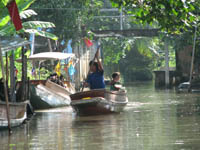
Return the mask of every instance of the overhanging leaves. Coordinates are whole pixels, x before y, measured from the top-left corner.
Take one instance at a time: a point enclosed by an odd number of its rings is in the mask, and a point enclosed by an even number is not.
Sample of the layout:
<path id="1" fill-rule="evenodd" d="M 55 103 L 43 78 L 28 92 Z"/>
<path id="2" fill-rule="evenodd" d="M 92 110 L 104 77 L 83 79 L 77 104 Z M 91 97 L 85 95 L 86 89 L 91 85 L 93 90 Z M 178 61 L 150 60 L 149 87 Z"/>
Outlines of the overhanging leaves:
<path id="1" fill-rule="evenodd" d="M 51 28 L 56 26 L 54 24 L 50 22 L 38 21 L 28 21 L 23 23 L 23 27 L 27 29 L 28 28 L 37 29 L 38 27 L 43 28 Z"/>
<path id="2" fill-rule="evenodd" d="M 43 31 L 39 31 L 35 29 L 26 29 L 25 32 L 28 33 L 35 33 L 37 35 L 44 37 L 49 38 L 53 40 L 58 40 L 58 37 L 53 34 Z"/>
<path id="3" fill-rule="evenodd" d="M 29 10 L 25 10 L 21 12 L 20 13 L 20 17 L 21 19 L 25 19 L 30 17 L 34 15 L 38 15 L 37 14 L 34 10 L 30 9 Z"/>

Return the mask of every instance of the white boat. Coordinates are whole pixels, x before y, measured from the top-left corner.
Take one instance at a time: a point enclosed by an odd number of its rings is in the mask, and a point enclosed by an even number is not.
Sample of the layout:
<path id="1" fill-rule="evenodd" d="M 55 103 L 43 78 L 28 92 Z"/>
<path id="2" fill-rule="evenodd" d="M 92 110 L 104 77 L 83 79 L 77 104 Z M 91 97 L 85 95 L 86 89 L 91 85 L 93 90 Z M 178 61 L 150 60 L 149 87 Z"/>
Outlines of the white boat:
<path id="1" fill-rule="evenodd" d="M 67 85 L 66 88 L 63 87 L 55 83 L 48 80 L 36 80 L 34 83 L 34 80 L 29 82 L 31 82 L 31 93 L 30 102 L 34 109 L 45 109 L 58 107 L 70 105 L 71 100 L 69 96 L 71 94 L 75 92 L 74 88 L 72 86 L 69 82 L 65 81 L 66 85 Z M 51 52 L 42 52 L 44 53 L 39 53 L 31 55 L 29 58 L 26 58 L 30 61 L 39 61 L 39 64 L 47 60 L 58 60 L 71 59 L 75 57 L 76 56 L 72 53 Z"/>
<path id="2" fill-rule="evenodd" d="M 67 89 L 55 83 L 48 80 L 47 80 L 45 84 L 39 84 L 35 86 L 36 85 L 31 86 L 31 97 L 30 102 L 34 109 L 43 109 L 54 108 L 59 107 L 66 106 L 70 105 L 71 101 L 71 99 L 69 95 L 73 93 L 70 93 L 70 90 Z"/>

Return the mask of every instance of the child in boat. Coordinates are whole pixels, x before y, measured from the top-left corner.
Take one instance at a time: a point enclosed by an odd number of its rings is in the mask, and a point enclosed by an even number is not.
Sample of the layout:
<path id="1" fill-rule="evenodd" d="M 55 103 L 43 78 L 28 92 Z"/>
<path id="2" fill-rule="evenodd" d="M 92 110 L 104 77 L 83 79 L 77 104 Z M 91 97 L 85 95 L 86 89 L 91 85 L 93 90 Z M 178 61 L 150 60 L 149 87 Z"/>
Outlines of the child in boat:
<path id="1" fill-rule="evenodd" d="M 104 76 L 104 72 L 102 64 L 99 59 L 99 50 L 95 55 L 95 59 L 97 59 L 97 62 L 93 61 L 90 61 L 89 65 L 90 67 L 90 74 L 89 74 L 87 79 L 85 83 L 84 82 L 85 86 L 89 86 L 91 90 L 92 89 L 98 89 L 105 88 Z"/>
<path id="2" fill-rule="evenodd" d="M 114 72 L 112 75 L 112 80 L 110 84 L 112 84 L 110 86 L 110 90 L 113 91 L 119 91 L 122 87 L 121 83 L 119 82 L 120 78 L 120 73 L 118 72 Z"/>

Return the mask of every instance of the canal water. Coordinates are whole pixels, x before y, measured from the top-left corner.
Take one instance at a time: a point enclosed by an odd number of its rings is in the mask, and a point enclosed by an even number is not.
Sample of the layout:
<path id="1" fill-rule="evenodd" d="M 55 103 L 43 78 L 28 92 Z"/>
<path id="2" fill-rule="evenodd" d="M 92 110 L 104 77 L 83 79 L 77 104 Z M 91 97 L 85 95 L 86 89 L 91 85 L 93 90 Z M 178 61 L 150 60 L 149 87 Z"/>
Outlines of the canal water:
<path id="1" fill-rule="evenodd" d="M 78 117 L 73 113 L 71 108 L 63 108 L 40 112 L 38 112 L 33 116 L 29 122 L 17 128 L 13 129 L 13 134 L 9 137 L 7 131 L 0 131 L 0 150 L 66 150 L 70 149 L 75 150 L 151 150 L 196 150 L 200 149 L 200 94 L 186 94 L 184 93 L 178 94 L 173 90 L 158 90 L 154 89 L 153 83 L 133 83 L 126 86 L 127 87 L 129 102 L 124 112 L 117 114 L 87 117 L 85 116 Z"/>

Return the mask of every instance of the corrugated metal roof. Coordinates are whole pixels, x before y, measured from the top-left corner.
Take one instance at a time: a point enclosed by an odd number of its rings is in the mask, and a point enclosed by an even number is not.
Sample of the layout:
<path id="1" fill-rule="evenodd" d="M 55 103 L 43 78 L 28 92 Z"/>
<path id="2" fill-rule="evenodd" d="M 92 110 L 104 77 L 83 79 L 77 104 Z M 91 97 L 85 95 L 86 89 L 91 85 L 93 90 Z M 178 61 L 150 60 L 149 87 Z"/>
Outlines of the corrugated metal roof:
<path id="1" fill-rule="evenodd" d="M 30 44 L 32 43 L 28 41 L 19 37 L 0 37 L 0 45 L 2 52 L 6 52 L 11 50 L 15 50 L 16 48 Z"/>

